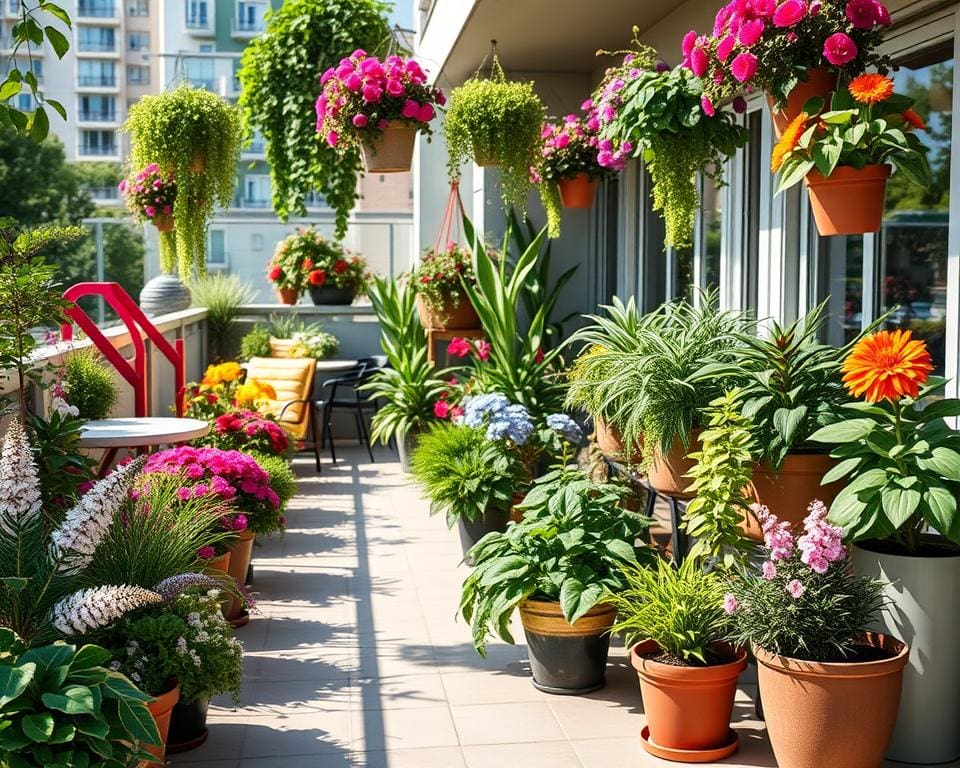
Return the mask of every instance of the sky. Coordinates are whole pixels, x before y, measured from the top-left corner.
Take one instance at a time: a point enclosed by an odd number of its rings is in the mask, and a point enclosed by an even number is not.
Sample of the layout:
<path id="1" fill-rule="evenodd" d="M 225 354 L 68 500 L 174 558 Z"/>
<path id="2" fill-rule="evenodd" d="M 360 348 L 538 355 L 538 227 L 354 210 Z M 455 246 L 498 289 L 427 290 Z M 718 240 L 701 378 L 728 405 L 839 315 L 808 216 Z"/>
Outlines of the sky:
<path id="1" fill-rule="evenodd" d="M 409 29 L 413 29 L 412 12 L 413 0 L 394 0 L 394 9 L 390 14 L 390 18 L 391 24 L 397 24 L 403 28 Z"/>

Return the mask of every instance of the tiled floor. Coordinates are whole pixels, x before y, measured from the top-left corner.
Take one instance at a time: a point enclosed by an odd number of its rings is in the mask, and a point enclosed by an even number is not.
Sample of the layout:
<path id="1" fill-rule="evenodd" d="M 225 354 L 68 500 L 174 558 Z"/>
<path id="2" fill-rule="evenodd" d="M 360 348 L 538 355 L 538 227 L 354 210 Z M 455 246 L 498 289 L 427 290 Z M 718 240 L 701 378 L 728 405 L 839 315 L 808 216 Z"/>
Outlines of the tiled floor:
<path id="1" fill-rule="evenodd" d="M 237 633 L 245 647 L 245 685 L 239 707 L 224 700 L 210 711 L 210 738 L 203 748 L 172 758 L 178 768 L 539 768 L 670 765 L 645 754 L 638 740 L 644 717 L 636 679 L 622 647 L 612 648 L 606 688 L 584 697 L 559 697 L 540 693 L 531 685 L 525 647 L 491 643 L 487 660 L 474 653 L 467 626 L 455 616 L 463 573 L 457 536 L 427 512 L 427 505 L 384 450 L 373 465 L 357 451 L 344 451 L 344 460 L 316 475 L 311 460 L 297 460 L 301 491 L 289 512 L 285 538 L 263 542 L 255 552 L 255 589 L 259 596 L 259 615 Z M 762 725 L 754 719 L 752 674 L 746 674 L 733 717 L 742 742 L 739 751 L 722 766 L 775 766 Z"/>

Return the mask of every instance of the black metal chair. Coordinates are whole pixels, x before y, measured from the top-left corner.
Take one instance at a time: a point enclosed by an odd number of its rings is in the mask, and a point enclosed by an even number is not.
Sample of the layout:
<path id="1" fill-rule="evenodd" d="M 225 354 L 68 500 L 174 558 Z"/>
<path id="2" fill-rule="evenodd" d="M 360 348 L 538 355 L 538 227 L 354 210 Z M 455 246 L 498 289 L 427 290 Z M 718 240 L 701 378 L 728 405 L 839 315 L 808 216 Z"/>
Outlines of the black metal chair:
<path id="1" fill-rule="evenodd" d="M 332 463 L 336 463 L 335 443 L 332 428 L 332 420 L 335 410 L 345 410 L 353 413 L 358 433 L 358 440 L 361 445 L 366 445 L 370 459 L 374 459 L 363 411 L 364 402 L 356 388 L 364 381 L 366 366 L 365 361 L 358 361 L 356 366 L 337 377 L 323 381 L 315 392 L 313 407 L 315 415 L 319 414 L 321 431 L 319 439 L 315 443 L 315 450 L 318 472 L 320 468 L 320 453 L 324 445 L 329 444 Z"/>

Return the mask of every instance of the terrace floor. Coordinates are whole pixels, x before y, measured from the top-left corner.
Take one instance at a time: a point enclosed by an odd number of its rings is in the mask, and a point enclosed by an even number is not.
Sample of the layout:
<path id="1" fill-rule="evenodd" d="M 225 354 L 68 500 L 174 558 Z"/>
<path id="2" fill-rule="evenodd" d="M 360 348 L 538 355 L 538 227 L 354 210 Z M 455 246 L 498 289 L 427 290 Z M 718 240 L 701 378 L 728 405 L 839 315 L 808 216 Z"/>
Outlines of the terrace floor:
<path id="1" fill-rule="evenodd" d="M 641 749 L 639 734 L 644 721 L 637 680 L 622 647 L 611 648 L 607 687 L 584 697 L 560 697 L 538 692 L 531 684 L 525 646 L 491 643 L 487 660 L 474 653 L 468 627 L 455 616 L 463 573 L 457 534 L 447 530 L 442 519 L 429 517 L 426 504 L 390 454 L 381 449 L 374 465 L 360 451 L 346 449 L 337 465 L 324 464 L 322 476 L 314 473 L 312 459 L 297 459 L 300 490 L 289 511 L 285 538 L 265 541 L 254 553 L 258 615 L 236 633 L 245 646 L 245 684 L 239 707 L 224 699 L 210 710 L 210 739 L 201 749 L 171 758 L 177 768 L 514 768 L 607 768 L 611 765 L 667 766 Z M 741 737 L 741 749 L 720 766 L 776 766 L 762 724 L 754 718 L 754 671 L 748 668 L 736 704 L 733 722 Z"/>

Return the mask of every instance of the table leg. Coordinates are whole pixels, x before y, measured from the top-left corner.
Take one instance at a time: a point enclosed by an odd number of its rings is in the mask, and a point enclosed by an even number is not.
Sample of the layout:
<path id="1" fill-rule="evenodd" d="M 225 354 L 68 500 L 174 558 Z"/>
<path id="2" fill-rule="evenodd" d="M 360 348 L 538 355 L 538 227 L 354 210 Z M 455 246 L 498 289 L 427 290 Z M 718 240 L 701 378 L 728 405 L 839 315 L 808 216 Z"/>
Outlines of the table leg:
<path id="1" fill-rule="evenodd" d="M 108 474 L 113 464 L 119 449 L 115 447 L 105 449 L 104 457 L 102 457 L 98 471 L 98 477 L 103 478 Z"/>

